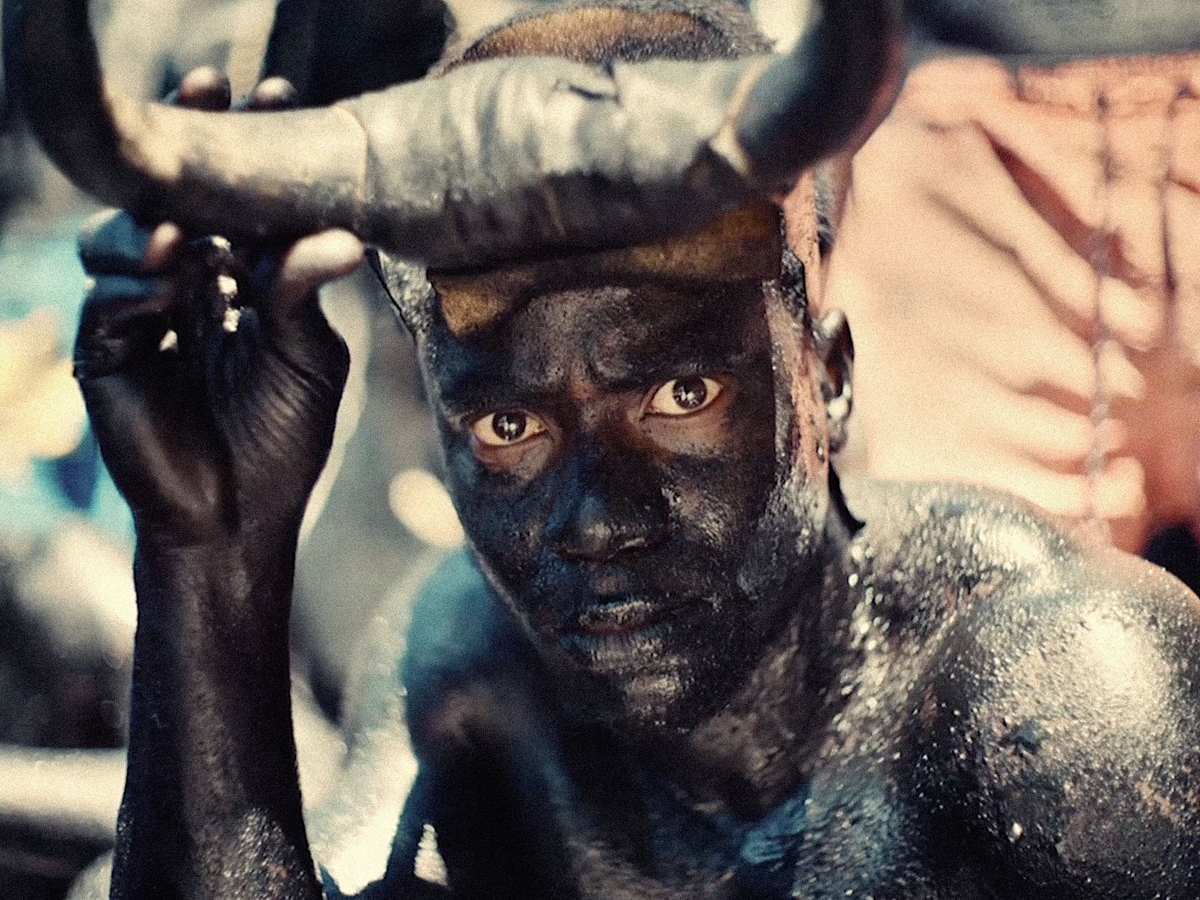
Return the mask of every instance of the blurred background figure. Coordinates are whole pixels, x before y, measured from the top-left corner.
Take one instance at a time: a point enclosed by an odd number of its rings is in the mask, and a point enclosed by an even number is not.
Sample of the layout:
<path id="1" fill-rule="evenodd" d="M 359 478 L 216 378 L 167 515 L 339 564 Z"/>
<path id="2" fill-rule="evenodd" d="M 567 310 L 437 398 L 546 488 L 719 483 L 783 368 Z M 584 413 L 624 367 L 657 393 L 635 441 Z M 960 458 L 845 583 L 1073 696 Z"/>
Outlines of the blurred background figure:
<path id="1" fill-rule="evenodd" d="M 844 468 L 886 477 L 950 478 L 979 482 L 1015 493 L 1068 520 L 1087 523 L 1119 546 L 1170 567 L 1196 590 L 1200 583 L 1200 335 L 1200 54 L 1077 61 L 1055 67 L 1007 64 L 989 57 L 932 58 L 913 68 L 893 113 L 840 173 L 832 211 L 840 220 L 827 271 L 826 302 L 847 310 L 859 351 L 854 425 Z"/>

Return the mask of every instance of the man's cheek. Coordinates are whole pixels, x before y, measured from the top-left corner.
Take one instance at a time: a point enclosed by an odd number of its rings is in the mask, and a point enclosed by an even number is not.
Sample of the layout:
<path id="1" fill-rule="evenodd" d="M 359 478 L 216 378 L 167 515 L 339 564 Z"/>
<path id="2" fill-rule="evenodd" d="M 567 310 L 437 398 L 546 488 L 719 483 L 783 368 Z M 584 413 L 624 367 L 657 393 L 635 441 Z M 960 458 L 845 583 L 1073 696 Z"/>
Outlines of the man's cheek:
<path id="1" fill-rule="evenodd" d="M 474 503 L 469 514 L 470 522 L 463 523 L 477 550 L 485 556 L 496 572 L 513 588 L 523 587 L 534 577 L 542 529 L 523 508 L 524 504 L 499 502 Z"/>
<path id="2" fill-rule="evenodd" d="M 671 510 L 671 516 L 682 536 L 692 542 L 700 542 L 709 546 L 734 551 L 751 531 L 763 512 L 774 481 L 773 458 L 760 460 L 734 453 L 719 460 L 678 460 L 669 469 L 664 480 L 664 492 Z"/>
<path id="3" fill-rule="evenodd" d="M 497 483 L 506 480 L 489 472 L 475 460 L 469 448 L 456 450 L 448 459 L 450 479 L 456 507 L 465 530 L 476 550 L 484 556 L 497 575 L 510 584 L 525 583 L 534 576 L 536 558 L 544 528 L 542 506 L 537 493 L 526 485 L 524 489 L 512 490 L 510 485 Z"/>

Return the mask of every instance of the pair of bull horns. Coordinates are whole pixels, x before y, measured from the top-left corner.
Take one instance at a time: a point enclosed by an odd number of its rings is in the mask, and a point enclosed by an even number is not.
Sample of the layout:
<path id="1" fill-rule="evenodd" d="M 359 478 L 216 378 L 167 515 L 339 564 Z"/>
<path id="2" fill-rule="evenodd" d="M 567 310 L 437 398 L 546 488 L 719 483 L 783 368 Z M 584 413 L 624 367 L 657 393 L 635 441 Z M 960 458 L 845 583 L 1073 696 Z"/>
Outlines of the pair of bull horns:
<path id="1" fill-rule="evenodd" d="M 77 186 L 103 201 L 130 209 L 147 220 L 172 219 L 194 233 L 220 233 L 232 238 L 281 239 L 332 227 L 348 228 L 372 246 L 438 269 L 476 267 L 554 250 L 599 248 L 653 240 L 699 227 L 756 191 L 784 191 L 804 169 L 877 122 L 890 104 L 902 73 L 902 3 L 898 0 L 822 0 L 804 36 L 791 53 L 729 61 L 617 64 L 611 72 L 552 58 L 497 59 L 456 68 L 443 77 L 404 84 L 318 109 L 246 114 L 214 113 L 132 101 L 105 90 L 84 0 L 6 0 L 6 59 L 32 129 L 53 160 Z"/>

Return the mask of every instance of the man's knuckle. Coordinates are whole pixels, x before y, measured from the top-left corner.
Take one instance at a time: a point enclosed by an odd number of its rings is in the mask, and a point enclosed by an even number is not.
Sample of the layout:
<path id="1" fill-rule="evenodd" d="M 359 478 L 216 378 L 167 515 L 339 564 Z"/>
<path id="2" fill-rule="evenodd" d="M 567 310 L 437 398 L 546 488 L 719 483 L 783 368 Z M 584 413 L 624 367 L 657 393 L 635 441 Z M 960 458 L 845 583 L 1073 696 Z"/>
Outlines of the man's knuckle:
<path id="1" fill-rule="evenodd" d="M 92 274 L 102 274 L 136 270 L 140 265 L 150 236 L 148 231 L 136 223 L 127 212 L 110 210 L 111 214 L 102 214 L 81 229 L 78 241 L 79 256 L 85 272 Z"/>
<path id="2" fill-rule="evenodd" d="M 88 218 L 80 229 L 80 244 L 89 244 L 95 241 L 99 235 L 111 226 L 112 222 L 128 214 L 118 208 L 108 208 L 96 213 Z"/>

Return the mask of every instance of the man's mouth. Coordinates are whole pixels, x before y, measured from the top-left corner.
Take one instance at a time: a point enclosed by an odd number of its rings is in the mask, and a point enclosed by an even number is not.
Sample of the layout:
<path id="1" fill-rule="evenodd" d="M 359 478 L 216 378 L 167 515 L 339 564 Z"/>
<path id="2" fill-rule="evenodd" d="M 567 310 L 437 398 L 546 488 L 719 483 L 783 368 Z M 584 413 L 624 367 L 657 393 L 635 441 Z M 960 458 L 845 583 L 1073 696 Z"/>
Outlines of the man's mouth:
<path id="1" fill-rule="evenodd" d="M 674 617 L 693 605 L 686 601 L 666 602 L 634 597 L 609 601 L 590 606 L 578 616 L 575 626 L 569 630 L 595 636 L 621 635 L 644 629 Z"/>
<path id="2" fill-rule="evenodd" d="M 666 643 L 674 625 L 696 613 L 704 603 L 693 600 L 668 601 L 638 597 L 625 597 L 596 603 L 589 606 L 559 632 L 559 642 L 571 655 L 584 657 L 589 668 L 611 670 L 635 668 L 639 669 L 651 664 L 665 662 Z"/>

